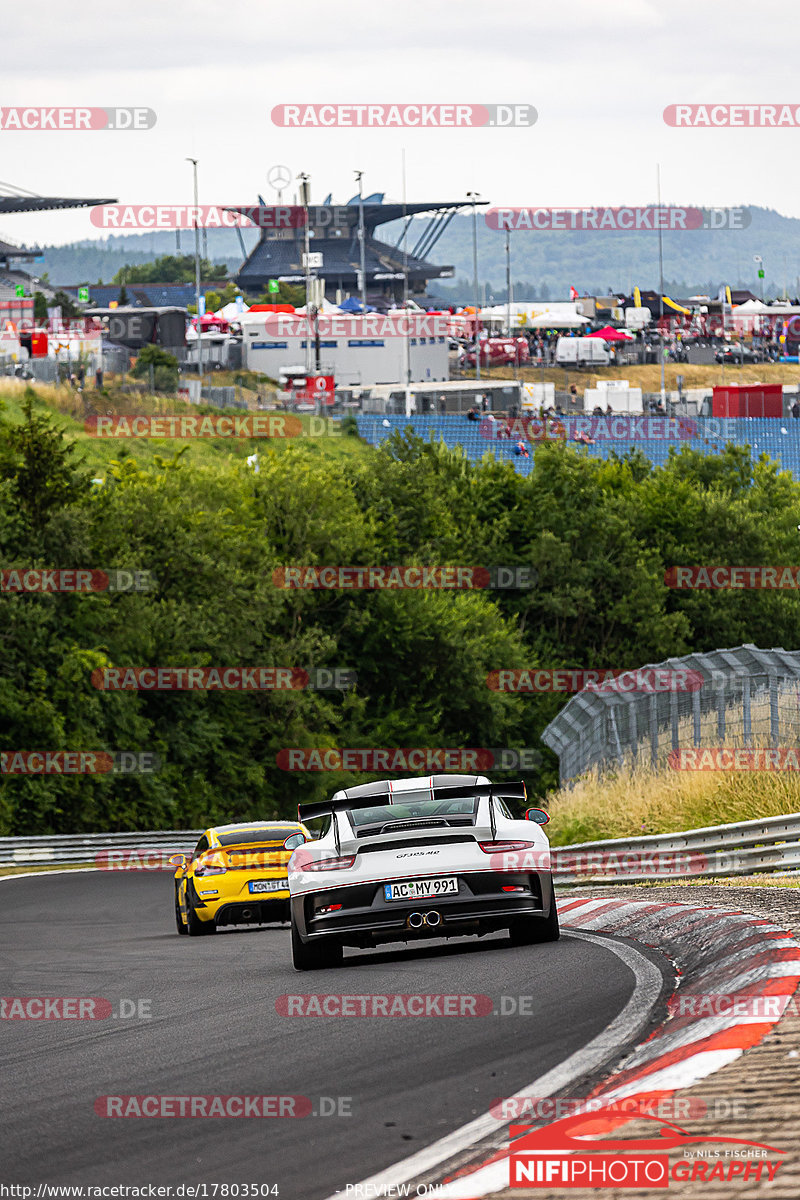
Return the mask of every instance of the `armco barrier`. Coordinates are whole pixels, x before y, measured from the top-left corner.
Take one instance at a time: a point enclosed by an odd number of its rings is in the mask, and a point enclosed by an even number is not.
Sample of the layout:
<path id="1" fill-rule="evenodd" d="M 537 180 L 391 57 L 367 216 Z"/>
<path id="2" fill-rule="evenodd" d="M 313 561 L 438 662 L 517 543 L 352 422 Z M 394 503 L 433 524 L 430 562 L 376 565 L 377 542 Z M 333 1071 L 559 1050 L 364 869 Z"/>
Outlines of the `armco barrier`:
<path id="1" fill-rule="evenodd" d="M 117 850 L 157 850 L 163 853 L 186 853 L 192 851 L 203 831 L 182 830 L 163 832 L 127 832 L 100 834 L 57 835 L 34 837 L 14 837 L 0 838 L 0 866 L 14 866 L 52 864 L 74 865 L 79 864 L 92 865 L 97 855 L 102 851 Z"/>
<path id="2" fill-rule="evenodd" d="M 800 873 L 800 813 L 660 835 L 590 842 L 552 848 L 554 876 L 558 882 L 629 882 L 687 877 L 702 877 L 774 872 Z M 201 835 L 201 830 L 132 832 L 0 838 L 0 866 L 93 864 L 98 853 L 112 851 L 159 851 L 162 855 L 190 852 Z"/>
<path id="3" fill-rule="evenodd" d="M 800 813 L 666 834 L 591 842 L 553 848 L 554 877 L 560 882 L 631 882 L 679 877 L 710 877 L 781 871 L 794 873 L 800 869 Z"/>

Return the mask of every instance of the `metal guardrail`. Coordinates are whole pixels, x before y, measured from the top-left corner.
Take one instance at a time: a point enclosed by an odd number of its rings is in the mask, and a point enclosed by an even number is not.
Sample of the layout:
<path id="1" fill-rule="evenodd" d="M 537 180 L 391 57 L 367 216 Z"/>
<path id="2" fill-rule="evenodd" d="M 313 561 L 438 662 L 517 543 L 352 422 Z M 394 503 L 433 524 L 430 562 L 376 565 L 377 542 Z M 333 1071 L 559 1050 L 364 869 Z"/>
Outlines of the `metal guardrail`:
<path id="1" fill-rule="evenodd" d="M 98 861 L 107 863 L 109 853 L 116 851 L 137 851 L 141 854 L 155 850 L 166 859 L 170 853 L 186 853 L 192 851 L 203 830 L 180 830 L 175 831 L 132 832 L 0 838 L 0 866 L 45 865 L 49 864 L 78 865 L 97 865 Z"/>
<path id="2" fill-rule="evenodd" d="M 622 883 L 676 878 L 707 877 L 777 872 L 800 875 L 800 813 L 666 834 L 589 842 L 551 849 L 554 877 L 558 883 L 583 882 Z M 191 852 L 203 830 L 179 830 L 0 838 L 0 866 L 73 865 L 100 865 L 105 869 L 169 869 L 169 854 Z"/>
<path id="3" fill-rule="evenodd" d="M 800 873 L 800 813 L 658 835 L 649 835 L 636 838 L 589 842 L 554 848 L 551 852 L 555 879 L 560 882 L 628 882 L 680 878 L 726 876 L 773 872 Z"/>

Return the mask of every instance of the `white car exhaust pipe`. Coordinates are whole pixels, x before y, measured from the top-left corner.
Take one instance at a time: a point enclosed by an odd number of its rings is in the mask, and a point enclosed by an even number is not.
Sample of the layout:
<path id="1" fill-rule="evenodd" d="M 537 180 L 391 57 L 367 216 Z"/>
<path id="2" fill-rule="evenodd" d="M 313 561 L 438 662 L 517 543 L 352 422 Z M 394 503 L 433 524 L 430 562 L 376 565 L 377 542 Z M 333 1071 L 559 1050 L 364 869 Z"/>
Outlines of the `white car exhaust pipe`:
<path id="1" fill-rule="evenodd" d="M 407 919 L 408 928 L 415 929 L 421 928 L 425 922 L 425 918 L 422 913 L 414 912 L 409 915 Z"/>

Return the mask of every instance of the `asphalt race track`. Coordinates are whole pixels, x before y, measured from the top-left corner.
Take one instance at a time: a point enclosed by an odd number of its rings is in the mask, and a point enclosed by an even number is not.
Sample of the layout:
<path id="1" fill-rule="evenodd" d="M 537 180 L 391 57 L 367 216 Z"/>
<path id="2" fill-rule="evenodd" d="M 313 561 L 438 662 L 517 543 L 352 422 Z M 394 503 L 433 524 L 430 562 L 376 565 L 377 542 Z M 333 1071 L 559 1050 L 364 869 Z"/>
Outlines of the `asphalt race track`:
<path id="1" fill-rule="evenodd" d="M 347 951 L 343 969 L 299 974 L 292 970 L 287 927 L 227 931 L 210 938 L 177 937 L 174 925 L 172 879 L 169 874 L 92 872 L 0 881 L 0 996 L 104 996 L 117 1012 L 121 999 L 150 1001 L 151 1018 L 115 1016 L 102 1020 L 5 1020 L 1 1021 L 0 1114 L 5 1183 L 116 1184 L 277 1183 L 281 1200 L 319 1200 L 415 1152 L 489 1108 L 493 1099 L 512 1094 L 586 1044 L 624 1007 L 633 990 L 634 975 L 608 948 L 567 936 L 553 944 L 514 949 L 503 935 L 368 952 Z M 499 1008 L 501 996 L 532 996 L 533 1016 L 389 1018 L 289 1017 L 276 1013 L 277 996 L 311 993 L 488 994 Z M 98 1096 L 137 1095 L 308 1095 L 317 1114 L 324 1096 L 353 1114 L 276 1119 L 103 1118 L 93 1108 Z"/>

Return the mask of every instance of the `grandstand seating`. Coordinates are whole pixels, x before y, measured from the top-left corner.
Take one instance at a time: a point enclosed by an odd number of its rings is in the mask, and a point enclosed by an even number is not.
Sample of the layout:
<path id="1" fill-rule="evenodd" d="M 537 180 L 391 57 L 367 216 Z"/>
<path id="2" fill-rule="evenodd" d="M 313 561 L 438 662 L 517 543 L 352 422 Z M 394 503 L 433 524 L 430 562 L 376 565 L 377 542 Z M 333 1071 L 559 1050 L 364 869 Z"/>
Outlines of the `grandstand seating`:
<path id="1" fill-rule="evenodd" d="M 750 445 L 754 460 L 764 453 L 800 480 L 800 419 L 738 418 L 725 419 L 699 418 L 692 421 L 697 434 L 678 441 L 658 440 L 597 440 L 594 445 L 585 446 L 569 441 L 591 456 L 608 459 L 613 452 L 623 455 L 632 449 L 638 449 L 655 465 L 662 465 L 668 458 L 671 448 L 679 451 L 685 445 L 706 454 L 719 454 L 728 442 L 738 445 Z M 403 415 L 362 414 L 357 416 L 359 435 L 372 445 L 380 444 L 395 430 L 403 430 L 410 425 L 423 439 L 443 440 L 450 447 L 461 446 L 470 460 L 477 462 L 487 453 L 493 453 L 498 460 L 510 460 L 519 473 L 529 474 L 534 459 L 515 456 L 513 449 L 516 440 L 500 440 L 487 438 L 484 425 L 467 420 L 466 416 L 429 414 L 407 417 Z"/>
<path id="2" fill-rule="evenodd" d="M 127 284 L 126 289 L 130 305 L 136 307 L 175 306 L 184 307 L 195 304 L 195 283 L 142 284 Z M 89 290 L 92 307 L 108 307 L 110 303 L 119 299 L 121 285 L 90 285 Z M 209 290 L 221 291 L 226 285 L 226 281 L 202 283 L 201 291 L 205 293 Z M 65 287 L 65 291 L 77 297 L 77 286 Z"/>

